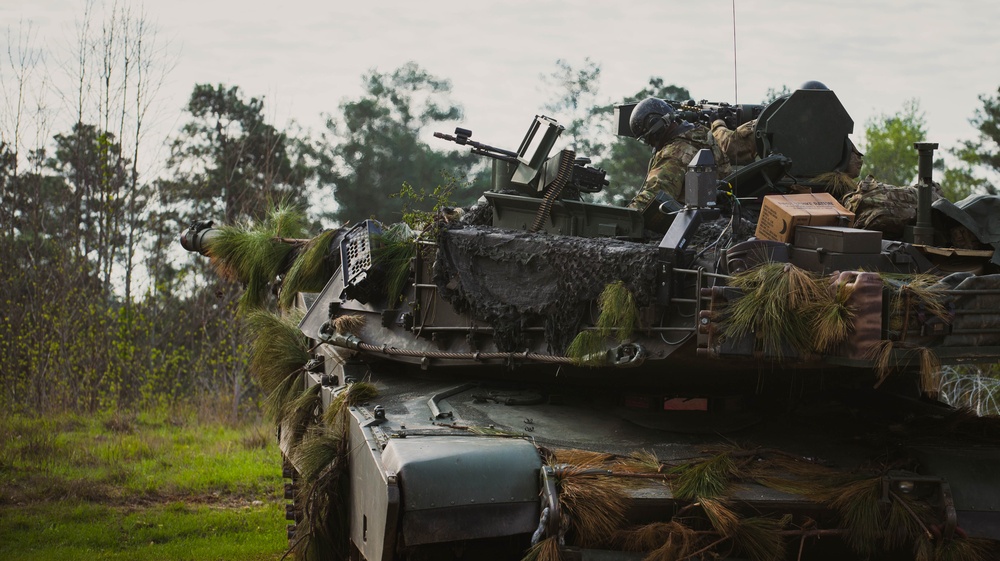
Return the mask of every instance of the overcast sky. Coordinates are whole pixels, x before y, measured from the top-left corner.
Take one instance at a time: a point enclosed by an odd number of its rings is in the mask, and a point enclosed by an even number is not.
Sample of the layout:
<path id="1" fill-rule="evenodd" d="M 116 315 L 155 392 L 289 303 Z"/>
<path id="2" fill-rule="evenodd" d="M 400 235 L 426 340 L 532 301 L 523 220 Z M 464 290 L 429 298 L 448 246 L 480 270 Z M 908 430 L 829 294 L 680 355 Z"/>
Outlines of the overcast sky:
<path id="1" fill-rule="evenodd" d="M 735 62 L 732 0 L 671 1 L 655 0 L 605 2 L 430 0 L 404 2 L 393 0 L 148 0 L 143 6 L 176 63 L 159 97 L 164 135 L 180 127 L 183 107 L 195 83 L 239 85 L 247 95 L 265 96 L 269 115 L 281 127 L 291 118 L 310 128 L 322 127 L 322 112 L 336 112 L 340 101 L 361 94 L 361 74 L 373 69 L 388 72 L 411 60 L 453 85 L 453 98 L 465 107 L 463 124 L 475 132 L 474 138 L 499 146 L 516 145 L 530 120 L 550 97 L 540 77 L 553 71 L 558 58 L 580 67 L 587 56 L 602 67 L 601 94 L 607 101 L 619 100 L 643 87 L 652 75 L 689 89 L 695 98 L 760 103 L 769 88 L 794 87 L 808 80 L 820 80 L 833 89 L 854 119 L 857 139 L 869 117 L 901 110 L 906 99 L 917 99 L 926 115 L 929 138 L 946 148 L 975 135 L 969 122 L 982 94 L 995 96 L 1000 82 L 1000 0 L 735 0 Z M 16 28 L 20 20 L 30 21 L 46 49 L 67 49 L 83 5 L 83 0 L 0 0 L 0 19 L 6 28 Z"/>

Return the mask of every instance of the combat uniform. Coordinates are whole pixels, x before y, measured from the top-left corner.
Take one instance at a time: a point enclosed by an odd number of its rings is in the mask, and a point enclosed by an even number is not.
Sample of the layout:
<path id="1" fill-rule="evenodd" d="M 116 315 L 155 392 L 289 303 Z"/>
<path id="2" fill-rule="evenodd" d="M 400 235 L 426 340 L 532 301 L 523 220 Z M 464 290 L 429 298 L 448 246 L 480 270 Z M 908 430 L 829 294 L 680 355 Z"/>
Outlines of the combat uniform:
<path id="1" fill-rule="evenodd" d="M 655 153 L 651 160 L 644 186 L 628 205 L 631 208 L 644 210 L 655 197 L 658 191 L 664 191 L 680 203 L 684 203 L 684 183 L 688 164 L 700 149 L 711 149 L 715 157 L 719 178 L 730 175 L 731 169 L 728 157 L 720 148 L 707 128 L 697 125 L 692 129 L 672 139 Z"/>
<path id="2" fill-rule="evenodd" d="M 711 123 L 711 131 L 720 148 L 727 154 L 731 164 L 738 165 L 745 165 L 753 162 L 756 157 L 756 142 L 753 134 L 753 130 L 756 120 L 749 121 L 739 126 L 734 130 L 728 128 L 725 121 L 720 118 Z"/>

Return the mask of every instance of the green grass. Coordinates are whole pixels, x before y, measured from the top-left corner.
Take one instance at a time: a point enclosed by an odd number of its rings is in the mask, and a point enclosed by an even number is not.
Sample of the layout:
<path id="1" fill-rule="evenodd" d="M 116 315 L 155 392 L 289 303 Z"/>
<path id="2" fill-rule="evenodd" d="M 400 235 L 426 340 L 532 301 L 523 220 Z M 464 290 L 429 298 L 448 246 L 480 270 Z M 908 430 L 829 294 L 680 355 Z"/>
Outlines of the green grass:
<path id="1" fill-rule="evenodd" d="M 65 503 L 49 503 L 16 508 L 4 507 L 0 519 L 0 559 L 49 560 L 139 559 L 150 560 L 258 560 L 279 558 L 285 547 L 283 509 L 277 502 L 234 508 L 220 508 L 204 505 L 188 505 L 182 502 L 154 505 L 141 508 L 118 507 L 74 501 Z"/>
<path id="2" fill-rule="evenodd" d="M 280 457 L 271 430 L 259 422 L 232 424 L 212 419 L 199 421 L 196 414 L 161 414 L 34 417 L 0 416 L 0 559 L 278 559 L 286 548 Z"/>

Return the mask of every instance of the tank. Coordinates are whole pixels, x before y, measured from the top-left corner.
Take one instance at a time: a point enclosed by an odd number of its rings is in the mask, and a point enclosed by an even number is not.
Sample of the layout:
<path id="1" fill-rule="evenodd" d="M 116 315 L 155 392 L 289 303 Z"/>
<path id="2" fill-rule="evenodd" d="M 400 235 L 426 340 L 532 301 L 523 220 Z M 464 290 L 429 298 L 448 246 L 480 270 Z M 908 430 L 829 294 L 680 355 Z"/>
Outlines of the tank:
<path id="1" fill-rule="evenodd" d="M 702 151 L 687 168 L 685 206 L 663 198 L 643 211 L 583 201 L 609 184 L 605 173 L 571 150 L 554 150 L 563 128 L 553 119 L 537 115 L 516 151 L 474 142 L 468 129 L 437 135 L 493 160 L 493 186 L 472 208 L 440 210 L 422 230 L 368 219 L 309 239 L 290 239 L 277 228 L 254 239 L 271 258 L 269 267 L 245 264 L 248 253 L 233 248 L 240 229 L 198 221 L 181 237 L 185 248 L 211 256 L 222 272 L 242 281 L 258 306 L 277 293 L 278 314 L 244 309 L 251 339 L 251 368 L 268 397 L 284 461 L 289 545 L 300 558 L 388 560 L 453 559 L 540 560 L 741 559 L 996 559 L 1000 550 L 1000 425 L 995 418 L 952 407 L 938 400 L 942 368 L 995 363 L 1000 356 L 1000 276 L 984 201 L 953 204 L 937 196 L 931 172 L 934 145 L 921 144 L 917 185 L 897 188 L 850 178 L 853 122 L 832 90 L 800 90 L 754 112 L 758 159 L 721 179 L 709 151 Z M 615 111 L 627 124 L 629 104 Z"/>

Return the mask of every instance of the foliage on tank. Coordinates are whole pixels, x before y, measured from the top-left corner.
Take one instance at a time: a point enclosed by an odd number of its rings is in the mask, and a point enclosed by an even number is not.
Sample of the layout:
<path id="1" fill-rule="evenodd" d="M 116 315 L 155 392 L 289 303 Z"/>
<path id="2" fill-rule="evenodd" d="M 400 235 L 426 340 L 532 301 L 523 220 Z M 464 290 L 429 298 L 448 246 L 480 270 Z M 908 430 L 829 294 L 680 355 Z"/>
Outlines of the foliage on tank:
<path id="1" fill-rule="evenodd" d="M 301 238 L 306 224 L 301 212 L 280 204 L 261 221 L 219 227 L 219 236 L 211 243 L 209 254 L 221 277 L 242 283 L 245 288 L 239 302 L 239 312 L 244 315 L 253 309 L 267 306 L 268 293 L 275 279 L 287 269 L 289 260 L 297 248 L 296 244 L 286 243 L 282 240 Z"/>
<path id="2" fill-rule="evenodd" d="M 638 323 L 638 308 L 634 297 L 622 280 L 607 284 L 597 300 L 599 315 L 595 323 L 595 330 L 581 330 L 566 349 L 566 356 L 573 358 L 579 365 L 594 366 L 604 366 L 607 362 L 604 357 L 609 339 L 622 343 L 629 341 Z"/>
<path id="3" fill-rule="evenodd" d="M 853 552 L 866 558 L 891 551 L 911 550 L 916 559 L 977 561 L 989 558 L 989 541 L 969 538 L 940 539 L 935 515 L 926 504 L 900 489 L 885 486 L 883 476 L 891 470 L 887 465 L 854 472 L 827 467 L 814 459 L 798 457 L 775 450 L 728 446 L 705 451 L 703 456 L 679 463 L 662 462 L 648 451 L 624 457 L 581 450 L 542 450 L 556 475 L 560 506 L 570 523 L 559 535 L 543 538 L 526 554 L 524 561 L 556 561 L 562 558 L 558 544 L 615 549 L 646 554 L 646 560 L 686 559 L 713 556 L 742 555 L 754 561 L 773 561 L 785 558 L 789 550 L 810 537 L 841 536 Z M 744 508 L 733 494 L 749 482 L 801 496 L 829 506 L 837 515 L 836 529 L 808 517 L 763 515 Z M 630 526 L 623 514 L 629 487 L 637 481 L 661 480 L 682 503 L 670 520 Z"/>

